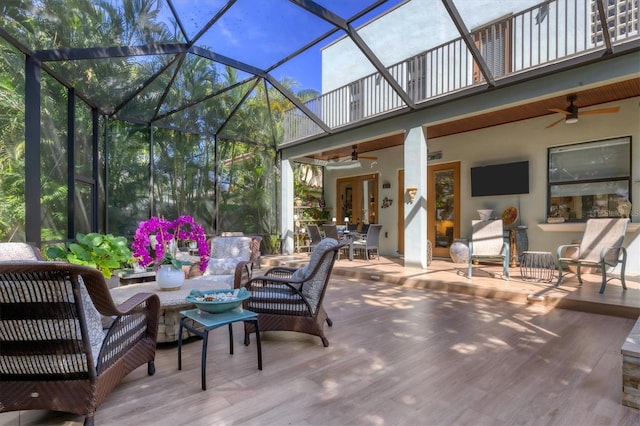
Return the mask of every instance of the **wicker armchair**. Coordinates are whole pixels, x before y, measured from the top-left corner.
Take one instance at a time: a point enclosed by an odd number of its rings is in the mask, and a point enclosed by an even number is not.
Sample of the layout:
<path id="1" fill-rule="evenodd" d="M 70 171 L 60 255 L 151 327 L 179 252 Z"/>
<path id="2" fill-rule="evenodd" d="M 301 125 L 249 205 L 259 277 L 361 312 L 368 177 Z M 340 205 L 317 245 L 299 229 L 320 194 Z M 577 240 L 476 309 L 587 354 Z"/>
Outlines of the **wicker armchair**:
<path id="1" fill-rule="evenodd" d="M 268 270 L 265 275 L 252 278 L 245 286 L 251 292 L 251 296 L 245 303 L 246 308 L 259 314 L 258 318 L 260 331 L 294 331 L 319 336 L 326 348 L 329 343 L 323 332 L 324 322 L 332 327 L 332 322 L 329 318 L 323 306 L 323 300 L 332 269 L 339 251 L 344 246 L 334 239 L 326 238 L 317 244 L 312 253 L 309 263 L 305 267 L 298 269 L 283 267 L 275 267 Z M 249 335 L 255 332 L 254 325 L 245 322 L 245 344 L 249 345 Z"/>
<path id="2" fill-rule="evenodd" d="M 155 373 L 154 363 L 159 312 L 159 300 L 157 294 L 139 293 L 120 305 L 114 304 L 102 273 L 95 269 L 71 264 L 54 262 L 14 261 L 0 263 L 0 390 L 0 412 L 41 409 L 75 413 L 85 416 L 84 425 L 92 425 L 96 410 L 115 386 L 131 371 L 146 363 L 149 376 Z M 113 317 L 113 322 L 107 330 L 103 330 L 102 316 Z"/>
<path id="3" fill-rule="evenodd" d="M 199 264 L 191 266 L 189 274 L 190 278 L 201 280 L 207 283 L 208 288 L 229 289 L 236 288 L 247 282 L 251 278 L 253 269 L 254 262 L 257 262 L 260 255 L 259 247 L 261 239 L 254 236 L 217 236 L 210 239 L 211 251 L 209 261 L 206 270 L 201 273 L 199 269 Z"/>

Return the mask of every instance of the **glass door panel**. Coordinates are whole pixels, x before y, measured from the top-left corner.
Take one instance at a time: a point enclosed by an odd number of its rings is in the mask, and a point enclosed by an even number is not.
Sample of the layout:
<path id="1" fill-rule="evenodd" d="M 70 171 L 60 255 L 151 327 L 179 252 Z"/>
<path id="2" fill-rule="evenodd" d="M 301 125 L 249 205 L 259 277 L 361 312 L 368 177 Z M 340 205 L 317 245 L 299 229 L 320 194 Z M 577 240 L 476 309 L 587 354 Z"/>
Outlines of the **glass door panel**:
<path id="1" fill-rule="evenodd" d="M 428 167 L 428 221 L 429 225 L 428 236 L 433 245 L 433 255 L 437 257 L 449 257 L 449 247 L 460 235 L 459 227 L 460 215 L 460 198 L 459 193 L 460 167 L 459 163 L 451 163 L 431 166 Z"/>
<path id="2" fill-rule="evenodd" d="M 337 197 L 338 214 L 337 221 L 341 224 L 358 225 L 359 230 L 363 224 L 378 223 L 377 218 L 378 178 L 377 174 L 371 175 L 357 176 L 346 178 L 338 179 L 337 184 Z"/>

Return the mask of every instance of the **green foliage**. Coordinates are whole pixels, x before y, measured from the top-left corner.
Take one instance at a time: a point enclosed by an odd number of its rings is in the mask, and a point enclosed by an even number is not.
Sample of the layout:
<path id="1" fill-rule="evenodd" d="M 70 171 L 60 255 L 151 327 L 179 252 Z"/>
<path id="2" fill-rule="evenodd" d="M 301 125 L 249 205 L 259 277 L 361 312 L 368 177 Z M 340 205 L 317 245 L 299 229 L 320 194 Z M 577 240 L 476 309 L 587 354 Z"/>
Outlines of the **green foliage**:
<path id="1" fill-rule="evenodd" d="M 150 57 L 140 63 L 125 57 L 99 61 L 70 61 L 57 70 L 80 92 L 96 100 L 112 99 L 114 103 L 127 84 L 137 88 L 151 75 L 158 74 L 153 83 L 139 94 L 119 112 L 142 123 L 151 111 L 181 111 L 159 121 L 159 127 L 101 119 L 99 124 L 100 152 L 106 152 L 97 172 L 102 176 L 108 164 L 107 180 L 99 190 L 100 204 L 95 206 L 80 204 L 76 210 L 76 230 L 89 230 L 83 210 L 103 207 L 104 196 L 108 194 L 108 231 L 131 237 L 139 222 L 148 218 L 149 213 L 166 217 L 190 214 L 210 233 L 231 230 L 263 235 L 278 234 L 278 172 L 275 146 L 282 139 L 284 112 L 294 105 L 272 85 L 241 81 L 245 78 L 231 67 L 221 68 L 197 55 L 186 55 L 179 73 L 173 66 L 159 72 L 166 64 L 164 56 Z M 144 45 L 152 43 L 181 41 L 172 27 L 159 18 L 161 1 L 153 0 L 127 1 L 120 3 L 83 0 L 52 0 L 38 3 L 42 10 L 33 17 L 31 1 L 4 8 L 5 16 L 0 16 L 3 28 L 17 27 L 28 44 L 42 48 L 111 46 L 115 40 L 124 45 Z M 25 215 L 24 178 L 26 173 L 24 161 L 24 54 L 0 38 L 0 207 L 0 240 L 24 239 Z M 41 169 L 42 241 L 66 239 L 68 222 L 67 110 L 69 91 L 44 70 L 42 74 Z M 88 157 L 92 129 L 91 110 L 80 98 L 76 98 L 76 174 L 90 177 L 94 171 Z M 286 78 L 281 83 L 304 101 L 319 94 L 299 88 L 295 81 Z M 221 180 L 228 182 L 229 191 L 221 193 L 215 184 Z M 182 105 L 197 99 L 204 101 L 183 110 Z M 160 88 L 168 85 L 172 88 L 162 96 Z M 81 254 L 74 255 L 79 261 L 88 262 Z M 151 131 L 153 135 L 153 157 L 150 150 Z M 70 246 L 59 250 L 70 252 Z M 171 127 L 187 131 L 167 130 Z"/>
<path id="2" fill-rule="evenodd" d="M 267 249 L 270 255 L 271 254 L 277 254 L 279 253 L 280 245 L 280 236 L 278 235 L 269 235 L 267 241 Z"/>
<path id="3" fill-rule="evenodd" d="M 178 270 L 182 268 L 182 266 L 188 266 L 192 265 L 192 262 L 187 261 L 183 261 L 176 258 L 171 254 L 167 252 L 168 253 L 165 253 L 163 258 L 160 260 L 159 265 L 172 265 L 173 268 Z"/>
<path id="4" fill-rule="evenodd" d="M 62 259 L 74 264 L 83 265 L 96 268 L 100 270 L 106 278 L 110 278 L 112 274 L 113 270 L 121 268 L 127 265 L 132 259 L 132 254 L 128 246 L 128 241 L 123 237 L 116 237 L 111 234 L 90 233 L 86 235 L 79 232 L 76 236 L 76 242 L 68 243 L 65 248 L 54 246 L 49 247 L 45 252 L 48 259 Z"/>

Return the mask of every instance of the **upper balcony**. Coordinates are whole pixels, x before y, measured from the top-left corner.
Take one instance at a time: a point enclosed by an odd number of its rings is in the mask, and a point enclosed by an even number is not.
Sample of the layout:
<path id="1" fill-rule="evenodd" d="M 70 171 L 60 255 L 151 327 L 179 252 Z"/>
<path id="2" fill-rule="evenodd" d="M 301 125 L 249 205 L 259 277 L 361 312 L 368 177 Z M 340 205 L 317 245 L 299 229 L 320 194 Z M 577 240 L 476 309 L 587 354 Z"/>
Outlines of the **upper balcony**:
<path id="1" fill-rule="evenodd" d="M 525 78 L 526 72 L 556 63 L 560 68 L 593 52 L 602 51 L 603 55 L 623 49 L 631 42 L 639 39 L 638 16 L 638 0 L 603 0 L 605 18 L 601 19 L 598 4 L 595 0 L 554 0 L 547 1 L 489 24 L 470 33 L 413 56 L 386 68 L 388 75 L 376 72 L 304 103 L 306 111 L 296 108 L 285 111 L 283 144 L 298 141 L 325 133 L 323 127 L 335 130 L 402 109 L 417 109 L 429 102 L 470 88 L 498 86 L 507 79 Z M 608 32 L 602 32 L 603 27 L 608 28 Z"/>

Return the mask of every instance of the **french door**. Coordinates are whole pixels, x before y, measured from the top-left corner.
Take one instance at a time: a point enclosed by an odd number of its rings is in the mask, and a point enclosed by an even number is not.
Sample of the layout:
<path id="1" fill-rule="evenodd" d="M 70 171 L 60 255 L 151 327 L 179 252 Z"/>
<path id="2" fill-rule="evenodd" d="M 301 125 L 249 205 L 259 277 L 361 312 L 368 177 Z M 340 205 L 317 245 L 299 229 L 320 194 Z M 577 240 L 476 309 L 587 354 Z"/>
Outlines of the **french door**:
<path id="1" fill-rule="evenodd" d="M 460 234 L 460 162 L 448 163 L 428 166 L 427 191 L 427 213 L 428 227 L 427 238 L 433 243 L 433 255 L 437 257 L 450 257 L 449 247 Z M 398 197 L 401 201 L 398 205 L 398 252 L 404 254 L 404 170 L 398 170 Z"/>
<path id="2" fill-rule="evenodd" d="M 449 247 L 460 235 L 460 162 L 448 163 L 428 166 L 427 208 L 428 238 L 433 244 L 433 257 L 449 257 Z"/>
<path id="3" fill-rule="evenodd" d="M 368 175 L 357 176 L 346 178 L 341 178 L 337 180 L 337 192 L 338 196 L 337 205 L 337 220 L 339 224 L 353 224 L 360 225 L 378 223 L 378 211 L 377 207 L 378 189 L 378 174 L 370 174 Z M 348 222 L 344 221 L 348 218 Z"/>

